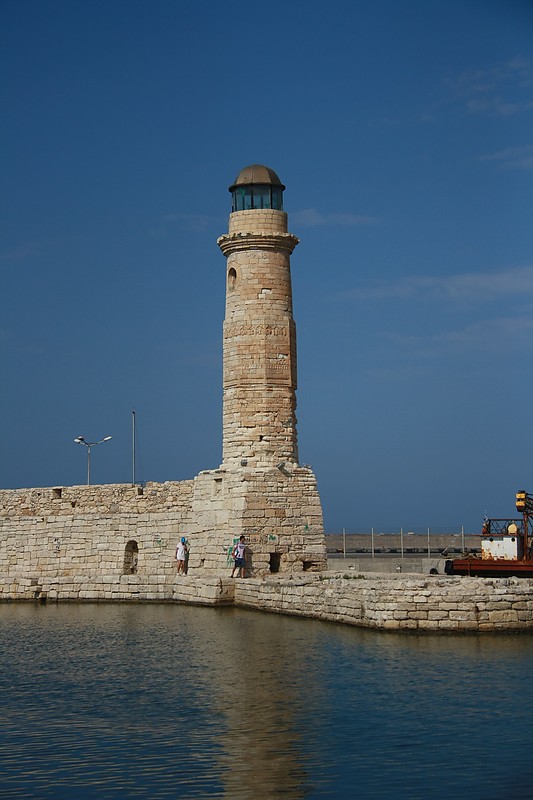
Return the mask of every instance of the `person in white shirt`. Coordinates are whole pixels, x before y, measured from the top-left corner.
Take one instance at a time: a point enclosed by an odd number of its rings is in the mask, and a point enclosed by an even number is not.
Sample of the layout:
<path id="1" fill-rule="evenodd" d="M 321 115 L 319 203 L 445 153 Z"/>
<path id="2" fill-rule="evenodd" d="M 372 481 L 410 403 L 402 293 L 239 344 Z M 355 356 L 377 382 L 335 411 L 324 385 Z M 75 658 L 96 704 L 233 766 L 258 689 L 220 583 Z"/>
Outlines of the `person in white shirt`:
<path id="1" fill-rule="evenodd" d="M 177 545 L 175 557 L 177 562 L 177 574 L 186 574 L 186 567 L 187 545 L 185 537 L 182 537 Z"/>

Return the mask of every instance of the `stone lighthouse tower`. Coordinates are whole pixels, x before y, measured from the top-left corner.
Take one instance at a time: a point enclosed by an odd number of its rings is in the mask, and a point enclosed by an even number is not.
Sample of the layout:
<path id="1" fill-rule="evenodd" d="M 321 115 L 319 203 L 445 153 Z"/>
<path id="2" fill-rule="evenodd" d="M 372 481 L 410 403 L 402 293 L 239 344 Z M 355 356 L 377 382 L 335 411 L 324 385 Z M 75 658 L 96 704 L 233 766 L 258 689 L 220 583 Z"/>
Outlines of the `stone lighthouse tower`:
<path id="1" fill-rule="evenodd" d="M 261 165 L 253 165 L 241 170 L 231 187 L 232 203 L 228 233 L 218 238 L 218 244 L 226 259 L 226 300 L 223 330 L 223 460 L 219 469 L 201 472 L 194 480 L 191 513 L 191 539 L 197 543 L 191 549 L 190 569 L 217 572 L 228 567 L 232 544 L 243 534 L 247 539 L 247 574 L 258 576 L 265 574 L 324 570 L 327 564 L 321 505 L 315 477 L 311 468 L 299 466 L 296 423 L 296 334 L 292 308 L 290 257 L 298 241 L 287 229 L 287 215 L 283 210 L 283 185 L 274 170 Z"/>
<path id="2" fill-rule="evenodd" d="M 232 203 L 228 234 L 219 238 L 218 243 L 227 260 L 226 279 L 226 312 L 223 334 L 223 463 L 228 466 L 235 465 L 254 467 L 275 466 L 282 462 L 296 464 L 298 460 L 296 424 L 296 334 L 292 311 L 290 256 L 299 239 L 287 232 L 287 217 L 282 205 L 284 187 L 274 171 L 262 165 L 253 165 L 242 170 L 231 187 Z"/>

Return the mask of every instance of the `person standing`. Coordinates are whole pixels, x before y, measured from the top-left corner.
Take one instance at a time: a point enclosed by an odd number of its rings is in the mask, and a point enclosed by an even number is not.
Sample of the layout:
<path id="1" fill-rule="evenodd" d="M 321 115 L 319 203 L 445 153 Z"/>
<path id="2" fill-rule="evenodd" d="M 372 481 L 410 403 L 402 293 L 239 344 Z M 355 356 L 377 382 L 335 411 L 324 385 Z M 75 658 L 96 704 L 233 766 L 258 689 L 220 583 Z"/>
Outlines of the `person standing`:
<path id="1" fill-rule="evenodd" d="M 232 553 L 234 560 L 234 566 L 231 575 L 233 579 L 236 569 L 238 573 L 238 577 L 245 578 L 245 551 L 246 547 L 245 540 L 245 536 L 241 535 L 238 543 L 234 547 Z"/>
<path id="2" fill-rule="evenodd" d="M 186 566 L 187 546 L 185 537 L 182 537 L 177 545 L 175 557 L 177 562 L 177 574 L 185 574 L 186 570 Z"/>

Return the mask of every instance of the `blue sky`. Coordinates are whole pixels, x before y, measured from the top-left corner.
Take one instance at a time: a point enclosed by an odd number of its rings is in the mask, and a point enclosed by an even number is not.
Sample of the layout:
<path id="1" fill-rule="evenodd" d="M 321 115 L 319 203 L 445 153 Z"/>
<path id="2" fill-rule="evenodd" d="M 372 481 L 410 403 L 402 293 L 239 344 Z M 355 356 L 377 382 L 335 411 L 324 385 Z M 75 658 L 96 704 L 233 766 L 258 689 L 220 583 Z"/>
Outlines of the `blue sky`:
<path id="1" fill-rule="evenodd" d="M 72 439 L 114 437 L 92 451 L 92 481 L 98 483 L 131 481 L 131 411 L 137 411 L 137 480 L 182 480 L 221 463 L 221 329 L 224 313 L 225 261 L 215 242 L 227 229 L 231 182 L 245 165 L 261 162 L 275 169 L 284 184 L 290 231 L 302 240 L 292 257 L 294 305 L 298 339 L 298 421 L 300 460 L 316 470 L 328 530 L 479 528 L 483 516 L 513 516 L 516 489 L 533 490 L 533 191 L 533 3 L 523 0 L 404 0 L 247 3 L 91 0 L 4 0 L 0 5 L 0 55 L 2 124 L 0 486 L 6 488 L 80 484 L 86 481 L 86 451 Z"/>

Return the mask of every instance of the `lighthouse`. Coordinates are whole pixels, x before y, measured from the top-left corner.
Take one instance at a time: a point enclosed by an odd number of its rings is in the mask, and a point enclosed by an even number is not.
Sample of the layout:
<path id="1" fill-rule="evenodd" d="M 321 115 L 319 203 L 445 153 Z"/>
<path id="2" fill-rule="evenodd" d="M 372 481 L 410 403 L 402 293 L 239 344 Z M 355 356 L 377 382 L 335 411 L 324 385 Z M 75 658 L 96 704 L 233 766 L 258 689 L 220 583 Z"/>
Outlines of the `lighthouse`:
<path id="1" fill-rule="evenodd" d="M 288 229 L 287 215 L 283 209 L 284 186 L 273 169 L 255 163 L 241 170 L 229 188 L 232 200 L 228 231 L 216 241 L 226 259 L 225 317 L 223 324 L 223 397 L 222 464 L 216 470 L 203 470 L 193 481 L 189 529 L 191 544 L 190 573 L 220 574 L 231 566 L 232 545 L 244 535 L 246 543 L 246 577 L 260 577 L 274 573 L 294 573 L 325 570 L 327 563 L 322 511 L 315 475 L 309 466 L 299 466 L 296 420 L 297 367 L 296 362 L 296 332 L 293 318 L 290 257 L 299 240 Z"/>
<path id="2" fill-rule="evenodd" d="M 232 210 L 229 220 L 229 232 L 218 239 L 219 246 L 226 259 L 226 300 L 223 333 L 223 465 L 230 466 L 269 467 L 283 462 L 297 465 L 296 396 L 297 380 L 296 357 L 296 334 L 292 308 L 290 257 L 299 240 L 287 231 L 287 215 L 283 210 L 284 186 L 275 172 L 266 166 L 252 165 L 242 170 L 229 188 L 232 196 Z"/>

